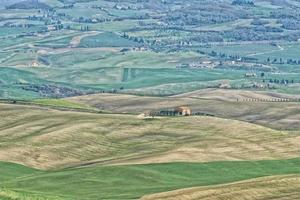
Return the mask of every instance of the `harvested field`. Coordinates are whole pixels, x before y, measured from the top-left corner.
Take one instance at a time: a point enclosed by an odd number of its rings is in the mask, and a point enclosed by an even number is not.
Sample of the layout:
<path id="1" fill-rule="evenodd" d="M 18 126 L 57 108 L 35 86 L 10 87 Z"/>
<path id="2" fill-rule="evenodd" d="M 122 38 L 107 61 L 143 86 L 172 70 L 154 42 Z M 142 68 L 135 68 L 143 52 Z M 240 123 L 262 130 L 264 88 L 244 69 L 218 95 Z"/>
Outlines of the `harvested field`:
<path id="1" fill-rule="evenodd" d="M 153 97 L 116 94 L 99 94 L 76 97 L 68 98 L 72 102 L 84 104 L 104 110 L 111 111 L 117 113 L 130 113 L 139 114 L 150 110 L 160 110 L 168 108 L 173 108 L 178 106 L 187 105 L 195 112 L 205 113 L 219 117 L 240 120 L 257 124 L 277 129 L 294 130 L 300 130 L 300 102 L 271 102 L 241 101 L 237 102 L 237 99 L 246 99 L 251 98 L 256 99 L 299 98 L 299 96 L 274 93 L 234 90 L 208 89 L 180 95 L 168 97 Z"/>
<path id="2" fill-rule="evenodd" d="M 0 160 L 21 163 L 33 167 L 44 169 L 59 168 L 97 163 L 101 164 L 156 163 L 185 161 L 190 162 L 204 162 L 220 160 L 252 160 L 294 158 L 300 155 L 299 143 L 300 137 L 297 132 L 292 133 L 274 130 L 257 125 L 243 122 L 212 117 L 177 117 L 142 120 L 133 115 L 101 114 L 53 110 L 39 107 L 16 105 L 0 104 L 0 121 Z"/>
<path id="3" fill-rule="evenodd" d="M 300 199 L 300 175 L 288 175 L 284 176 L 273 176 L 261 178 L 253 179 L 241 182 L 234 183 L 222 185 L 213 186 L 205 187 L 198 187 L 194 188 L 177 190 L 158 194 L 149 195 L 140 199 L 143 200 L 199 200 L 197 199 L 206 200 L 220 200 L 224 199 L 239 200 L 249 200 L 247 199 L 256 200 L 295 200 Z"/>

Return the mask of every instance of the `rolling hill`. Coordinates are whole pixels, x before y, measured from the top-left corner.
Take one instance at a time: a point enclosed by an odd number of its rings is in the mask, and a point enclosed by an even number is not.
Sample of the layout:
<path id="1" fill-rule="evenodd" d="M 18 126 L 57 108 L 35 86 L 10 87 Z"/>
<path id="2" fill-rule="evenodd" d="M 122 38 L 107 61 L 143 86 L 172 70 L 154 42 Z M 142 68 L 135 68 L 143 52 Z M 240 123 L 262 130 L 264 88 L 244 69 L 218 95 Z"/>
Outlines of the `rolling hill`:
<path id="1" fill-rule="evenodd" d="M 109 111 L 115 113 L 130 113 L 139 114 L 147 111 L 164 109 L 187 105 L 191 108 L 193 112 L 198 112 L 213 115 L 219 117 L 240 120 L 265 126 L 277 129 L 290 130 L 300 130 L 299 122 L 300 102 L 272 102 L 272 100 L 281 99 L 300 99 L 298 95 L 290 95 L 278 93 L 263 92 L 239 90 L 209 89 L 195 91 L 190 93 L 186 93 L 174 96 L 164 97 L 157 97 L 141 96 L 121 94 L 99 94 L 82 96 L 67 98 L 66 100 L 77 103 L 84 104 L 103 110 Z M 260 99 L 260 101 L 255 100 Z"/>
<path id="2" fill-rule="evenodd" d="M 137 165 L 113 166 L 96 166 L 50 171 L 34 171 L 25 167 L 18 167 L 25 172 L 0 183 L 0 194 L 10 200 L 16 198 L 21 200 L 50 199 L 68 200 L 75 199 L 89 200 L 94 199 L 138 199 L 146 195 L 185 188 L 223 184 L 261 177 L 267 177 L 267 178 L 257 180 L 257 186 L 260 184 L 261 188 L 258 192 L 265 194 L 271 193 L 273 191 L 281 191 L 281 195 L 290 196 L 294 195 L 297 190 L 298 186 L 292 183 L 298 184 L 299 164 L 300 160 L 298 158 L 289 160 L 257 161 L 253 162 L 247 161 L 235 161 L 200 163 L 175 163 L 159 164 Z M 217 194 L 228 191 L 235 187 L 239 187 L 239 183 L 231 185 L 233 186 L 211 186 L 212 191 L 215 188 Z M 255 187 L 255 180 L 250 180 L 249 183 L 245 182 L 244 188 L 248 186 Z M 8 163 L 0 163 L 1 171 L 6 172 Z M 273 185 L 272 190 L 264 187 L 269 183 Z M 278 178 L 276 176 L 283 177 L 283 181 Z M 262 182 L 258 180 L 266 180 L 266 183 Z M 246 190 L 241 190 L 241 195 Z M 210 191 L 207 191 L 208 196 Z M 274 176 L 269 178 L 267 176 Z M 281 175 L 288 177 L 285 178 Z M 12 194 L 12 196 L 7 195 Z"/>
<path id="3" fill-rule="evenodd" d="M 300 2 L 296 0 L 79 0 L 0 0 L 0 200 L 156 200 L 160 199 L 197 200 L 241 200 L 300 200 L 300 44 Z M 155 110 L 162 113 L 180 106 L 188 106 L 194 114 L 190 116 L 150 116 Z"/>
<path id="4" fill-rule="evenodd" d="M 253 179 L 241 182 L 214 186 L 204 187 L 199 187 L 168 192 L 159 194 L 155 194 L 143 197 L 141 200 L 160 200 L 177 199 L 194 200 L 198 199 L 205 200 L 226 199 L 237 200 L 244 200 L 248 199 L 255 200 L 273 200 L 277 199 L 288 200 L 296 200 L 300 198 L 300 178 L 298 174 L 292 174 L 294 175 L 277 176 L 273 176 L 261 178 Z"/>
<path id="5" fill-rule="evenodd" d="M 290 132 L 278 131 L 249 123 L 226 119 L 202 116 L 188 117 L 166 117 L 146 120 L 138 119 L 136 115 L 103 114 L 69 111 L 62 111 L 36 106 L 30 106 L 10 104 L 0 104 L 0 114 L 1 118 L 0 127 L 0 160 L 14 162 L 41 169 L 52 169 L 94 164 L 123 164 L 134 163 L 138 164 L 145 163 L 186 162 L 205 162 L 221 160 L 253 160 L 294 158 L 299 155 L 298 142 L 300 138 L 296 132 Z"/>
<path id="6" fill-rule="evenodd" d="M 21 1 L 11 5 L 7 6 L 7 9 L 37 9 L 50 10 L 51 8 L 50 6 L 42 2 L 40 2 L 37 0 L 24 0 L 26 1 Z"/>

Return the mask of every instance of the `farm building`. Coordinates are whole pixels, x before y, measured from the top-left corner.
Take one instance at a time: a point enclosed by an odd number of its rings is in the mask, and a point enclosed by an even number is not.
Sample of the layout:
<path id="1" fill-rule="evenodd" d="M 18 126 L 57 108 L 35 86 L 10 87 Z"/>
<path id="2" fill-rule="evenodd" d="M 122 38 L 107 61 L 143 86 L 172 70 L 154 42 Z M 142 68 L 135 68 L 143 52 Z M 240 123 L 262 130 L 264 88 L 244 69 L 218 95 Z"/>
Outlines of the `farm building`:
<path id="1" fill-rule="evenodd" d="M 189 107 L 185 106 L 180 106 L 182 107 L 179 107 L 175 109 L 175 113 L 177 113 L 177 115 L 185 116 L 189 116 L 193 113 L 191 113 L 191 109 Z"/>
<path id="2" fill-rule="evenodd" d="M 257 76 L 256 73 L 247 73 L 243 76 L 247 78 L 248 77 L 256 77 Z"/>
<path id="3" fill-rule="evenodd" d="M 31 67 L 39 67 L 39 63 L 35 61 L 31 63 Z"/>
<path id="4" fill-rule="evenodd" d="M 191 116 L 192 114 L 192 113 L 191 109 L 187 106 L 180 106 L 180 107 L 169 109 L 161 110 L 151 111 L 147 111 L 143 113 L 140 115 L 138 116 L 141 117 L 146 118 L 146 117 L 163 116 Z"/>
<path id="5" fill-rule="evenodd" d="M 230 81 L 225 81 L 219 84 L 219 86 L 220 89 L 230 89 L 231 87 L 230 83 L 228 82 Z"/>

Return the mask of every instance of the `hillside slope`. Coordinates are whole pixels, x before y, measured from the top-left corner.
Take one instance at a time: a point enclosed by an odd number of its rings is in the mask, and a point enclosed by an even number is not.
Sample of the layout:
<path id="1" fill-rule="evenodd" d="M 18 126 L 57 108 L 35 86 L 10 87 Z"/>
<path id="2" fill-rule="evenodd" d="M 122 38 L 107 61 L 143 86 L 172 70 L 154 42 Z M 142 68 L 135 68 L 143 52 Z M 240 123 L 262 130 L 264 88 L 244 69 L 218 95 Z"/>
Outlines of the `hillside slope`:
<path id="1" fill-rule="evenodd" d="M 181 188 L 185 188 L 223 184 L 266 176 L 272 176 L 294 174 L 300 174 L 299 158 L 288 160 L 258 161 L 251 162 L 249 161 L 239 161 L 233 162 L 229 161 L 221 162 L 199 163 L 176 163 L 120 166 L 95 166 L 51 171 L 35 172 L 26 176 L 19 176 L 4 182 L 0 182 L 0 198 L 1 196 L 1 188 L 5 188 L 6 193 L 10 191 L 15 191 L 16 195 L 23 197 L 29 196 L 33 198 L 14 198 L 20 200 L 35 200 L 39 197 L 38 199 L 58 199 L 71 200 L 78 199 L 82 200 L 103 199 L 118 199 L 122 200 L 127 199 L 137 199 L 143 196 L 156 193 L 176 190 Z M 292 185 L 298 183 L 298 175 L 294 175 L 296 179 L 286 179 L 287 185 L 285 186 L 296 189 L 300 187 Z M 276 178 L 268 182 L 274 186 L 273 190 L 280 190 L 283 184 L 276 184 Z M 293 194 L 293 190 L 287 191 L 281 193 L 286 195 Z M 0 166 L 4 171 L 6 168 L 0 162 Z M 261 184 L 262 190 L 269 191 L 265 188 L 263 188 L 264 184 Z"/>
<path id="2" fill-rule="evenodd" d="M 85 104 L 105 110 L 111 111 L 117 113 L 132 113 L 139 114 L 146 111 L 153 110 L 159 110 L 169 108 L 173 108 L 178 106 L 187 105 L 191 108 L 193 112 L 207 113 L 218 117 L 235 119 L 262 125 L 277 129 L 296 130 L 300 130 L 300 102 L 269 102 L 245 101 L 251 99 L 271 100 L 278 99 L 300 99 L 299 95 L 289 95 L 277 93 L 251 91 L 237 90 L 211 89 L 207 89 L 169 97 L 156 97 L 140 96 L 121 94 L 99 94 L 82 96 L 67 98 L 67 100 L 77 103 Z"/>
<path id="3" fill-rule="evenodd" d="M 289 175 L 285 176 L 274 176 L 254 179 L 241 182 L 222 185 L 213 186 L 205 187 L 199 187 L 168 192 L 146 196 L 140 199 L 143 200 L 199 200 L 197 199 L 206 200 L 219 200 L 223 199 L 238 200 L 273 200 L 277 199 L 286 200 L 295 200 L 300 199 L 300 175 Z"/>
<path id="4" fill-rule="evenodd" d="M 86 165 L 96 163 L 108 164 L 129 163 L 153 163 L 185 161 L 190 162 L 203 162 L 221 160 L 247 160 L 270 159 L 283 159 L 296 157 L 300 155 L 299 142 L 300 138 L 299 134 L 279 131 L 248 123 L 211 117 L 190 117 L 160 118 L 143 120 L 134 115 L 100 114 L 53 110 L 41 107 L 20 105 L 0 104 L 0 160 L 20 163 L 33 167 L 47 169 L 51 168 Z"/>

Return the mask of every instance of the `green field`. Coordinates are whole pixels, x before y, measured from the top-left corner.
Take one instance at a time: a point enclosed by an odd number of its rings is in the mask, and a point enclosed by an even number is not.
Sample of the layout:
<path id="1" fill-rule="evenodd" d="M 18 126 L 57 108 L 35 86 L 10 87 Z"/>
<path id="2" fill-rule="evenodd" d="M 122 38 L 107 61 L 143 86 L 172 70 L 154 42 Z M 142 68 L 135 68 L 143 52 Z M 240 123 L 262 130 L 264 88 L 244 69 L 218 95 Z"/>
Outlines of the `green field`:
<path id="1" fill-rule="evenodd" d="M 300 139 L 297 131 L 293 132 L 272 129 L 250 123 L 213 117 L 200 116 L 188 117 L 167 117 L 151 119 L 139 119 L 137 115 L 121 114 L 115 114 L 91 113 L 89 109 L 77 108 L 82 104 L 51 100 L 40 100 L 32 105 L 1 104 L 0 111 L 1 120 L 0 125 L 1 135 L 0 160 L 20 163 L 37 168 L 46 169 L 53 169 L 84 165 L 90 163 L 114 164 L 131 163 L 139 164 L 156 162 L 206 162 L 220 160 L 247 160 L 295 158 L 299 153 L 298 144 L 292 141 Z M 229 150 L 225 146 L 230 146 Z"/>
<path id="2" fill-rule="evenodd" d="M 36 195 L 57 196 L 62 199 L 136 199 L 144 195 L 154 193 L 189 187 L 227 183 L 232 182 L 265 176 L 300 173 L 300 159 L 287 160 L 246 162 L 227 162 L 197 163 L 180 163 L 158 164 L 142 165 L 120 166 L 96 166 L 50 172 L 37 172 L 28 168 L 24 168 L 17 166 L 9 165 L 5 163 L 1 163 L 1 170 L 5 173 L 10 173 L 12 167 L 18 168 L 18 174 L 11 177 L 7 177 L 0 183 L 0 187 L 17 192 L 22 192 Z"/>
<path id="3" fill-rule="evenodd" d="M 80 47 L 85 47 L 85 48 L 89 47 L 93 48 L 98 47 L 127 47 L 140 46 L 137 42 L 133 42 L 129 40 L 125 39 L 114 33 L 106 32 L 104 33 L 100 33 L 99 35 L 87 37 L 82 40 L 79 46 Z"/>
<path id="4" fill-rule="evenodd" d="M 299 149 L 296 141 L 299 137 L 297 132 L 290 132 L 278 131 L 252 124 L 232 120 L 209 117 L 169 117 L 150 120 L 139 119 L 132 115 L 110 114 L 95 114 L 83 112 L 61 111 L 42 106 L 60 106 L 81 109 L 81 105 L 60 100 L 35 100 L 36 105 L 27 106 L 23 105 L 1 104 L 0 115 L 2 119 L 0 123 L 1 136 L 0 160 L 12 161 L 43 169 L 38 170 L 18 165 L 1 162 L 0 173 L 5 175 L 0 177 L 0 198 L 9 200 L 18 199 L 22 200 L 51 199 L 136 199 L 146 195 L 186 188 L 221 184 L 267 176 L 294 174 L 300 173 Z M 295 159 L 284 160 L 288 157 Z"/>

